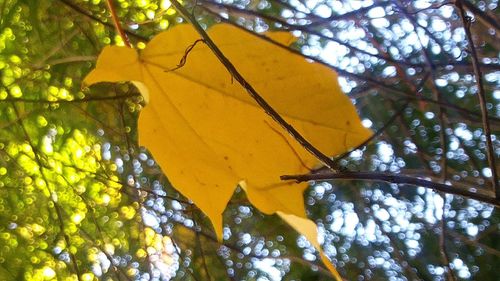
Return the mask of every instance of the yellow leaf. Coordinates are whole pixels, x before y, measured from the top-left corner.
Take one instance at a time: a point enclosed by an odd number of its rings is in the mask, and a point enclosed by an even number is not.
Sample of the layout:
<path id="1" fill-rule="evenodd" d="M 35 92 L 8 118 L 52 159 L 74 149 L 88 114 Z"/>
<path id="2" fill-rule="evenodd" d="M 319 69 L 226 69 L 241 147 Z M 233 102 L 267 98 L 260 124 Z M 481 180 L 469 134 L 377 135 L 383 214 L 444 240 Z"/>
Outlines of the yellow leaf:
<path id="1" fill-rule="evenodd" d="M 88 85 L 99 82 L 133 81 L 145 97 L 148 104 L 141 113 L 139 119 L 139 142 L 150 150 L 174 187 L 193 201 L 211 220 L 219 239 L 222 234 L 222 214 L 238 183 L 244 188 L 252 204 L 266 214 L 280 213 L 303 218 L 308 225 L 312 224 L 306 217 L 302 194 L 307 185 L 280 181 L 279 175 L 306 173 L 318 162 L 264 112 L 239 84 L 232 80 L 231 76 L 206 45 L 199 43 L 188 53 L 186 65 L 176 68 L 188 47 L 200 37 L 190 25 L 180 25 L 153 38 L 141 53 L 122 47 L 106 47 L 98 59 L 96 68 L 83 81 Z M 371 135 L 370 131 L 363 127 L 351 102 L 340 90 L 336 74 L 323 65 L 308 62 L 304 58 L 229 25 L 221 24 L 211 28 L 208 33 L 222 51 L 242 74 L 265 99 L 275 109 L 308 140 L 325 154 L 335 155 L 359 144 Z M 280 42 L 293 42 L 291 34 L 280 32 L 266 34 Z M 295 228 L 302 233 L 306 228 Z"/>
<path id="2" fill-rule="evenodd" d="M 320 245 L 317 240 L 318 234 L 316 226 L 312 221 L 306 218 L 300 217 L 294 215 L 288 214 L 278 211 L 277 214 L 293 228 L 307 239 L 309 240 L 311 244 L 319 253 L 321 259 L 330 272 L 332 273 L 336 280 L 342 280 L 341 276 L 338 273 L 332 265 L 327 256 L 323 252 Z"/>

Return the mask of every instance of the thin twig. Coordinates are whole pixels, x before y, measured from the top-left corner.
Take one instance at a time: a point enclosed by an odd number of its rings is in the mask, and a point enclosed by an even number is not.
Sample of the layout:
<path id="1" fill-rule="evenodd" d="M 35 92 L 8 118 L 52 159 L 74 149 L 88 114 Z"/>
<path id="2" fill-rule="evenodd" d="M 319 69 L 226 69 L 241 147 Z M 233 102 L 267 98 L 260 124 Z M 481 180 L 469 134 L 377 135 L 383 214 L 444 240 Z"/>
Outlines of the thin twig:
<path id="1" fill-rule="evenodd" d="M 366 172 L 341 172 L 337 173 L 333 172 L 324 172 L 326 173 L 314 174 L 292 175 L 286 175 L 280 176 L 281 180 L 294 180 L 298 182 L 302 182 L 314 180 L 318 180 L 322 181 L 339 179 L 362 180 L 382 181 L 397 184 L 406 184 L 425 187 L 436 191 L 440 191 L 445 193 L 462 196 L 467 198 L 494 205 L 495 206 L 500 207 L 500 201 L 495 198 L 481 194 L 462 189 L 455 188 L 445 184 L 438 183 L 423 179 L 390 173 Z"/>
<path id="2" fill-rule="evenodd" d="M 196 244 L 198 247 L 202 260 L 203 267 L 206 275 L 206 280 L 210 281 L 212 280 L 210 275 L 206 260 L 202 245 L 200 235 L 198 231 L 195 231 L 196 240 Z M 191 214 L 194 224 L 195 229 L 199 228 L 198 223 L 195 216 L 194 212 L 191 212 Z"/>
<path id="3" fill-rule="evenodd" d="M 498 38 L 500 31 L 500 24 L 498 20 L 493 18 L 475 6 L 470 1 L 464 0 L 465 1 L 461 1 L 466 8 L 475 15 L 476 15 L 479 20 L 485 25 L 491 28 L 495 29 Z"/>
<path id="4" fill-rule="evenodd" d="M 435 83 L 437 74 L 436 72 L 436 68 L 430 55 L 422 42 L 422 40 L 418 32 L 416 32 L 416 27 L 419 26 L 424 29 L 427 34 L 431 37 L 432 33 L 428 29 L 418 23 L 414 16 L 410 15 L 403 6 L 398 4 L 399 8 L 405 16 L 414 26 L 414 31 L 419 41 L 422 51 L 424 61 L 432 77 L 429 81 L 431 91 L 435 99 L 439 102 L 443 102 L 444 98 L 443 93 L 439 91 Z M 439 244 L 439 250 L 444 268 L 445 268 L 447 281 L 456 281 L 453 271 L 450 266 L 450 260 L 445 242 L 446 228 L 446 206 L 447 200 L 446 195 L 442 192 L 437 192 L 444 202 L 442 209 L 442 215 L 440 221 Z M 438 117 L 440 129 L 439 131 L 441 152 L 441 154 L 436 156 L 441 158 L 441 183 L 446 183 L 448 176 L 448 166 L 447 155 L 448 149 L 446 131 L 446 113 L 444 108 L 438 106 Z M 435 38 L 435 43 L 439 43 Z"/>
<path id="5" fill-rule="evenodd" d="M 329 24 L 333 21 L 344 20 L 356 18 L 359 18 L 360 15 L 365 13 L 376 7 L 386 8 L 388 6 L 392 5 L 392 1 L 378 2 L 378 4 L 375 0 L 375 3 L 369 6 L 364 7 L 357 9 L 356 10 L 347 12 L 343 14 L 336 14 L 331 16 L 327 18 L 324 18 L 320 20 L 312 22 L 312 23 L 308 25 L 311 27 L 316 26 L 320 26 L 325 24 Z"/>
<path id="6" fill-rule="evenodd" d="M 359 149 L 368 144 L 373 140 L 382 134 L 404 111 L 407 107 L 409 103 L 406 103 L 379 129 L 372 135 L 356 147 L 340 155 L 333 160 L 337 165 L 339 161 L 343 159 L 354 151 Z"/>
<path id="7" fill-rule="evenodd" d="M 223 9 L 236 14 L 248 16 L 255 18 L 259 18 L 276 23 L 289 30 L 297 30 L 310 35 L 315 35 L 322 39 L 334 42 L 338 44 L 346 47 L 353 52 L 377 58 L 392 64 L 395 66 L 399 65 L 405 67 L 424 67 L 425 64 L 412 62 L 404 60 L 396 59 L 379 50 L 377 53 L 367 51 L 363 48 L 359 48 L 350 43 L 329 35 L 328 36 L 323 33 L 312 28 L 313 24 L 303 25 L 290 24 L 287 20 L 262 13 L 261 11 L 257 11 L 246 9 L 233 5 L 215 2 L 212 0 L 198 0 L 200 7 L 211 14 L 220 16 L 214 9 L 219 10 Z M 435 64 L 439 67 L 443 68 L 452 66 L 473 68 L 471 64 L 466 62 L 459 62 L 447 60 Z M 496 71 L 500 68 L 499 64 L 483 64 L 480 65 Z M 437 39 L 426 27 L 418 25 L 436 42 L 439 43 Z M 357 10 L 352 12 L 359 12 Z"/>
<path id="8" fill-rule="evenodd" d="M 125 140 L 127 150 L 127 154 L 133 155 L 132 144 L 127 131 L 126 126 L 127 128 L 124 112 L 124 107 L 127 105 L 123 102 L 119 106 L 118 111 L 120 115 L 122 134 Z M 131 196 L 139 205 L 142 209 L 144 207 L 143 202 L 141 199 L 141 193 L 139 189 L 131 188 Z M 136 183 L 140 183 L 134 170 L 132 161 L 130 161 L 131 174 L 134 180 L 134 184 Z M 149 264 L 149 272 L 153 277 L 153 269 L 151 264 Z M 145 224 L 140 224 L 139 227 L 142 232 L 144 232 Z M 148 259 L 150 259 L 150 255 L 148 251 L 146 252 Z M 130 185 L 124 185 L 125 187 Z M 144 218 L 143 219 L 144 222 Z"/>
<path id="9" fill-rule="evenodd" d="M 171 72 L 177 70 L 182 67 L 187 63 L 187 58 L 189 54 L 198 43 L 203 42 L 204 44 L 204 40 L 202 39 L 197 39 L 194 43 L 188 46 L 185 51 L 183 56 L 176 67 L 172 69 L 165 70 L 165 72 Z"/>
<path id="10" fill-rule="evenodd" d="M 179 244 L 176 242 L 174 241 L 178 240 L 174 237 L 175 233 L 171 233 L 170 236 L 172 243 L 174 247 L 173 247 L 181 262 L 179 263 L 185 268 L 185 272 L 186 272 L 196 281 L 200 281 L 198 278 L 191 269 L 191 268 L 188 267 L 189 262 L 186 261 L 184 257 L 180 252 L 179 250 L 180 248 Z"/>
<path id="11" fill-rule="evenodd" d="M 240 8 L 236 6 L 204 0 L 199 0 L 199 2 L 204 4 L 223 8 L 233 12 L 241 14 L 250 15 L 254 17 L 259 17 L 279 24 L 291 30 L 297 30 L 305 32 L 309 34 L 317 36 L 322 39 L 328 40 L 344 46 L 357 53 L 375 57 L 381 60 L 385 60 L 394 64 L 402 64 L 408 67 L 412 65 L 403 61 L 399 61 L 389 57 L 364 50 L 332 36 L 327 36 L 320 32 L 314 30 L 310 28 L 310 25 L 305 26 L 303 25 L 297 25 L 291 24 L 284 20 L 271 16 L 261 13 L 263 12 L 256 11 Z M 205 8 L 204 6 L 201 7 Z"/>
<path id="12" fill-rule="evenodd" d="M 96 239 L 91 234 L 86 231 L 81 226 L 77 225 L 77 228 L 79 232 L 79 234 L 83 234 L 82 236 L 95 247 L 99 249 L 106 257 L 111 263 L 114 259 L 113 258 L 108 252 L 105 248 L 103 248 L 101 243 L 96 242 Z M 118 279 L 116 280 L 123 280 L 118 273 L 121 273 L 122 276 L 124 276 L 125 280 L 129 281 L 133 281 L 132 280 L 124 271 L 122 267 L 114 265 L 110 266 L 113 268 L 113 272 Z"/>
<path id="13" fill-rule="evenodd" d="M 476 79 L 476 83 L 478 90 L 478 97 L 482 114 L 482 120 L 484 132 L 486 137 L 487 149 L 486 149 L 488 161 L 492 175 L 491 179 L 496 196 L 496 198 L 500 200 L 500 188 L 498 182 L 497 167 L 495 163 L 495 155 L 491 137 L 491 132 L 488 115 L 487 104 L 483 83 L 483 79 L 479 64 L 477 53 L 472 37 L 470 29 L 470 19 L 466 16 L 463 4 L 463 0 L 456 0 L 455 4 L 458 10 L 459 15 L 462 21 L 468 42 L 473 66 Z"/>
<path id="14" fill-rule="evenodd" d="M 454 231 L 449 231 L 449 235 L 462 241 L 465 243 L 475 247 L 483 249 L 486 252 L 495 256 L 500 257 L 500 250 L 494 248 L 481 243 L 476 240 L 478 239 L 472 239 Z"/>
<path id="15" fill-rule="evenodd" d="M 452 4 L 454 3 L 450 1 L 447 1 L 445 2 L 434 4 L 428 7 L 413 11 L 409 11 L 408 14 L 416 14 L 429 10 L 439 10 L 441 7 Z"/>
<path id="16" fill-rule="evenodd" d="M 122 100 L 127 98 L 136 97 L 140 96 L 140 94 L 134 93 L 128 93 L 130 94 L 117 95 L 113 96 L 109 96 L 99 97 L 101 96 L 86 97 L 81 99 L 69 100 L 64 100 L 60 99 L 52 101 L 49 100 L 39 99 L 13 98 L 8 98 L 0 100 L 17 103 L 15 102 L 31 103 L 50 104 L 73 103 L 81 103 L 97 101 L 118 100 Z"/>
<path id="17" fill-rule="evenodd" d="M 259 260 L 268 258 L 275 259 L 288 259 L 294 262 L 296 262 L 306 266 L 310 267 L 314 266 L 318 268 L 318 272 L 325 276 L 332 277 L 332 273 L 323 267 L 312 262 L 298 257 L 286 255 L 281 255 L 277 257 L 273 257 L 268 255 L 259 255 L 251 253 L 244 253 L 238 246 L 227 243 L 222 243 L 214 236 L 210 234 L 203 231 L 198 231 L 195 229 L 186 226 L 182 223 L 175 221 L 176 225 L 193 232 L 198 232 L 202 237 L 206 238 L 214 243 L 216 243 L 221 246 L 224 246 L 230 249 L 249 257 L 259 259 Z"/>
<path id="18" fill-rule="evenodd" d="M 442 213 L 440 221 L 439 243 L 440 253 L 444 266 L 446 269 L 446 273 L 447 279 L 452 281 L 456 281 L 456 278 L 450 266 L 450 258 L 448 253 L 448 249 L 446 243 L 447 228 L 446 224 L 447 220 L 447 210 L 446 205 L 448 204 L 446 195 L 442 192 L 438 192 L 439 196 L 443 199 Z"/>
<path id="19" fill-rule="evenodd" d="M 94 61 L 96 60 L 96 56 L 73 56 L 71 57 L 66 57 L 58 59 L 54 59 L 46 62 L 46 64 L 52 66 L 56 65 L 69 63 L 84 62 Z"/>
<path id="20" fill-rule="evenodd" d="M 113 0 L 106 0 L 114 25 L 122 40 L 126 46 L 130 48 L 132 47 L 127 36 L 124 31 L 121 25 L 112 1 Z"/>
<path id="21" fill-rule="evenodd" d="M 44 63 L 45 65 L 47 60 L 59 52 L 68 44 L 71 39 L 78 34 L 78 29 L 74 29 L 67 37 L 63 38 L 63 40 L 57 44 L 50 50 L 46 51 L 43 58 L 38 62 L 34 64 L 36 69 L 37 68 L 41 68 Z"/>
<path id="22" fill-rule="evenodd" d="M 56 191 L 50 188 L 50 183 L 47 178 L 42 162 L 35 146 L 23 122 L 20 118 L 20 114 L 18 109 L 16 105 L 12 102 L 12 107 L 18 119 L 19 124 L 27 141 L 31 148 L 33 152 L 34 156 L 34 160 L 37 164 L 40 170 L 40 175 L 46 186 L 47 190 L 50 195 L 50 200 L 53 204 L 54 208 L 56 212 L 56 217 L 58 221 L 60 234 L 63 238 L 66 244 L 73 268 L 76 274 L 79 281 L 81 281 L 81 273 L 75 256 L 69 249 L 71 245 L 69 235 L 65 233 L 65 229 L 64 222 L 62 215 L 62 208 L 56 199 L 57 195 Z"/>
<path id="23" fill-rule="evenodd" d="M 102 243 L 106 243 L 102 230 L 95 216 L 96 211 L 94 207 L 90 204 L 86 198 L 77 192 L 74 193 L 82 200 L 82 202 L 86 205 L 86 209 L 87 207 L 91 211 L 86 213 L 89 214 L 90 218 L 95 226 L 97 231 L 97 235 L 101 238 Z M 85 235 L 87 235 L 88 241 L 92 243 L 94 246 L 99 248 L 99 242 L 96 243 L 96 239 L 90 236 L 87 232 L 77 225 L 78 229 Z M 61 174 L 62 179 L 66 182 L 66 184 L 74 190 L 76 189 L 75 187 L 64 174 Z M 117 267 L 113 266 L 113 272 L 118 280 L 121 280 L 120 276 L 118 273 Z M 100 249 L 107 257 L 110 262 L 114 259 L 104 249 Z M 120 268 L 120 272 L 125 276 L 127 280 L 131 281 L 131 280 Z M 67 218 L 69 216 L 66 214 Z M 54 170 L 53 168 L 50 170 Z"/>
<path id="24" fill-rule="evenodd" d="M 114 25 L 104 21 L 90 13 L 76 4 L 69 0 L 57 0 L 59 1 L 69 8 L 78 13 L 86 17 L 103 25 L 114 29 Z M 136 38 L 140 40 L 146 41 L 148 39 L 145 37 L 135 33 L 128 30 L 124 30 L 125 33 Z"/>

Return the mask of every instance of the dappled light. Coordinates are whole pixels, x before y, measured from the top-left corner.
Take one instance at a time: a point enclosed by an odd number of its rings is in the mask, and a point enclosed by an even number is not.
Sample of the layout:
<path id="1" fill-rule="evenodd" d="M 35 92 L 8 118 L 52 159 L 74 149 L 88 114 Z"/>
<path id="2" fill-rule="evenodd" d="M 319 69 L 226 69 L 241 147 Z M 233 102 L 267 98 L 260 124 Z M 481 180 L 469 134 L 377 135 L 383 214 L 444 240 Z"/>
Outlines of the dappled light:
<path id="1" fill-rule="evenodd" d="M 140 53 L 147 52 L 147 43 L 155 36 L 189 22 L 175 6 L 182 4 L 202 28 L 232 24 L 231 30 L 252 31 L 289 55 L 301 55 L 327 69 L 324 81 L 336 80 L 357 110 L 359 129 L 374 131 L 349 144 L 343 136 L 324 136 L 319 142 L 342 143 L 342 149 L 333 151 L 330 170 L 310 155 L 309 169 L 288 169 L 268 176 L 279 183 L 282 175 L 291 187 L 297 181 L 308 183 L 303 198 L 308 218 L 317 225 L 318 241 L 325 255 L 346 280 L 498 280 L 500 276 L 495 266 L 500 262 L 498 195 L 500 99 L 498 0 L 423 1 L 223 0 L 176 1 L 160 0 L 111 0 L 119 21 L 114 23 L 107 1 L 69 0 L 40 1 L 0 0 L 0 280 L 259 280 L 334 280 L 315 244 L 297 232 L 297 227 L 257 205 L 244 185 L 233 185 L 218 215 L 224 210 L 222 223 L 212 225 L 206 208 L 196 205 L 208 192 L 189 197 L 166 170 L 157 149 L 139 144 L 138 120 L 151 104 L 138 83 L 102 83 L 89 88 L 81 82 L 94 67 L 102 49 L 113 44 L 125 48 L 127 41 Z M 173 57 L 173 76 L 188 72 L 196 56 L 186 50 L 186 56 Z M 320 89 L 318 85 L 283 107 L 299 112 Z M 246 95 L 235 75 L 220 66 L 221 80 Z M 269 65 L 267 77 L 278 78 L 294 69 L 278 69 L 279 63 Z M 271 43 L 279 38 L 268 35 L 276 31 L 289 32 L 287 45 Z M 326 104 L 321 103 L 309 114 L 322 120 Z M 163 149 L 169 143 L 158 133 L 150 139 Z M 187 179 L 194 179 L 201 171 L 186 165 Z M 269 84 L 264 78 L 250 82 L 260 90 Z M 288 97 L 284 87 L 274 87 L 275 96 Z M 292 137 L 287 137 L 288 146 L 303 149 Z M 196 47 L 212 52 L 203 41 Z M 267 146 L 268 159 L 278 159 Z M 199 68 L 199 75 L 216 70 Z M 232 37 L 236 31 L 227 31 L 223 37 Z M 117 25 L 124 30 L 125 38 L 117 32 Z M 282 195 L 286 200 L 292 197 L 289 190 Z M 252 129 L 251 123 L 241 129 Z M 176 127 L 168 123 L 164 129 Z"/>

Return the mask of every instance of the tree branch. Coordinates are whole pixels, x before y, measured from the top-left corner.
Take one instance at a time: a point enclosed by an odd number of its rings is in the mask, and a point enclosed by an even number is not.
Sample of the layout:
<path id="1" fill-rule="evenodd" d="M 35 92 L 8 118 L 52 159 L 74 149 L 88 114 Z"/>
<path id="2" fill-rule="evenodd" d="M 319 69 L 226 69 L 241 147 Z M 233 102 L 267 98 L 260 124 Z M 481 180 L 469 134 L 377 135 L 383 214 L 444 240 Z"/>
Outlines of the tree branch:
<path id="1" fill-rule="evenodd" d="M 115 27 L 118 33 L 126 46 L 130 48 L 132 47 L 127 36 L 124 31 L 121 25 L 112 1 L 113 0 L 107 0 L 107 5 L 111 14 L 112 19 Z"/>
<path id="2" fill-rule="evenodd" d="M 387 122 L 371 136 L 364 141 L 356 147 L 340 155 L 334 159 L 334 164 L 335 162 L 338 166 L 338 162 L 346 157 L 352 153 L 352 152 L 361 148 L 364 146 L 368 145 L 371 141 L 375 139 L 383 133 L 404 111 L 408 106 L 408 103 L 405 103 Z"/>
<path id="3" fill-rule="evenodd" d="M 51 101 L 51 100 L 41 99 L 37 99 L 15 98 L 7 98 L 2 100 L 2 101 L 18 103 L 17 102 L 29 103 L 52 104 L 78 103 L 92 102 L 97 101 L 103 101 L 122 100 L 133 97 L 139 97 L 141 94 L 133 93 L 128 93 L 128 94 L 100 97 L 102 96 L 86 97 L 81 99 L 71 100 L 62 100 L 60 99 Z"/>
<path id="4" fill-rule="evenodd" d="M 95 16 L 84 9 L 75 4 L 69 0 L 57 0 L 59 1 L 69 8 L 78 13 L 86 17 L 103 25 L 114 29 L 114 25 L 104 21 Z M 145 41 L 147 41 L 147 38 L 135 33 L 128 30 L 123 30 L 125 33 L 138 39 Z"/>
<path id="5" fill-rule="evenodd" d="M 294 180 L 298 182 L 302 182 L 314 180 L 318 180 L 323 181 L 339 179 L 362 180 L 380 181 L 397 184 L 406 184 L 425 187 L 433 190 L 455 195 L 463 196 L 469 199 L 473 199 L 478 201 L 500 207 L 500 200 L 480 193 L 472 192 L 467 190 L 455 188 L 449 185 L 433 182 L 428 180 L 390 173 L 364 172 L 342 172 L 338 173 L 330 172 L 326 173 L 295 175 L 284 175 L 279 178 L 282 180 Z"/>
<path id="6" fill-rule="evenodd" d="M 39 168 L 40 175 L 44 183 L 49 194 L 51 203 L 53 203 L 55 214 L 59 224 L 59 233 L 63 238 L 68 248 L 70 248 L 71 244 L 70 242 L 71 240 L 69 236 L 65 231 L 65 226 L 62 214 L 63 211 L 57 200 L 57 193 L 55 189 L 50 188 L 51 183 L 48 181 L 40 156 L 37 151 L 37 149 L 32 140 L 24 124 L 22 119 L 20 119 L 20 114 L 16 104 L 12 103 L 12 107 L 14 112 L 18 119 L 18 122 L 27 141 L 32 150 L 34 155 L 33 159 Z M 81 281 L 81 272 L 79 268 L 78 263 L 75 256 L 72 252 L 68 250 L 68 254 L 70 255 L 71 259 L 71 263 L 79 281 Z"/>
<path id="7" fill-rule="evenodd" d="M 495 157 L 494 150 L 491 138 L 491 132 L 486 104 L 486 100 L 483 82 L 482 74 L 479 66 L 479 62 L 476 49 L 472 37 L 470 29 L 470 19 L 466 16 L 463 5 L 463 0 L 457 0 L 455 4 L 458 10 L 458 12 L 463 24 L 471 54 L 475 77 L 478 90 L 478 97 L 482 114 L 482 120 L 484 132 L 486 137 L 487 149 L 486 149 L 488 161 L 492 175 L 491 181 L 492 179 L 493 186 L 497 199 L 500 200 L 500 188 L 498 182 L 497 167 L 495 163 Z"/>
<path id="8" fill-rule="evenodd" d="M 497 37 L 500 31 L 500 25 L 498 21 L 482 11 L 469 1 L 465 0 L 466 1 L 461 1 L 466 8 L 471 12 L 478 17 L 478 18 L 483 24 L 492 28 L 496 30 Z"/>

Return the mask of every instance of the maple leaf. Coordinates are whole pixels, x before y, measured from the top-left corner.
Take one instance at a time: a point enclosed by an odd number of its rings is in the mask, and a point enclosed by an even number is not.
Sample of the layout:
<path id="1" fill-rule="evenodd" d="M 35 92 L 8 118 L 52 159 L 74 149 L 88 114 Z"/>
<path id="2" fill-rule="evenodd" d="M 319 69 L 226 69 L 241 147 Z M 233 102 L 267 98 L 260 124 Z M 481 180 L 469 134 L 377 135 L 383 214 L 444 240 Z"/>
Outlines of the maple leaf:
<path id="1" fill-rule="evenodd" d="M 303 192 L 308 185 L 280 181 L 279 175 L 306 173 L 319 162 L 269 117 L 246 92 L 241 85 L 234 83 L 231 76 L 208 47 L 202 43 L 192 46 L 199 36 L 191 25 L 179 25 L 154 37 L 140 53 L 133 49 L 114 46 L 104 48 L 98 59 L 96 67 L 84 80 L 84 84 L 89 85 L 99 82 L 131 81 L 137 86 L 147 102 L 139 117 L 139 142 L 150 150 L 174 187 L 195 203 L 210 219 L 219 238 L 222 234 L 222 214 L 238 183 L 245 190 L 251 203 L 262 212 L 269 214 L 277 213 L 294 228 L 313 242 L 314 246 L 320 251 L 315 224 L 307 219 L 303 201 Z M 264 98 L 276 110 L 310 142 L 324 153 L 330 155 L 340 154 L 362 142 L 371 135 L 370 131 L 362 126 L 354 107 L 348 98 L 340 91 L 336 74 L 324 65 L 308 62 L 302 57 L 232 26 L 220 23 L 209 30 L 208 34 L 239 71 Z M 289 44 L 295 39 L 287 32 L 269 32 L 267 36 L 280 43 Z M 192 47 L 187 57 L 183 57 L 188 46 Z M 187 59 L 182 67 L 177 66 L 183 58 Z M 339 276 L 329 265 L 334 275 Z"/>

